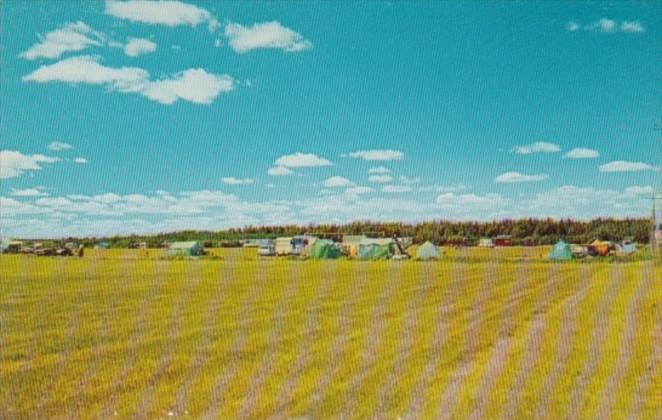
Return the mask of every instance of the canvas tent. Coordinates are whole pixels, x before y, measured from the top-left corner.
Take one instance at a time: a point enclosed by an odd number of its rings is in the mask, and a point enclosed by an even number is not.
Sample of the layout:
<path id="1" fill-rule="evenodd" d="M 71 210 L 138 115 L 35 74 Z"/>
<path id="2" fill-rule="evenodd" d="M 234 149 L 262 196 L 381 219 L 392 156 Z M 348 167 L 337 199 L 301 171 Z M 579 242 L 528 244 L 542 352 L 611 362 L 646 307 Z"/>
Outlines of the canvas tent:
<path id="1" fill-rule="evenodd" d="M 362 260 L 385 260 L 391 258 L 394 252 L 394 243 L 385 241 L 366 241 L 360 245 L 358 253 L 358 258 Z"/>
<path id="2" fill-rule="evenodd" d="M 549 259 L 552 260 L 566 261 L 572 259 L 572 254 L 570 245 L 563 241 L 564 240 L 559 240 L 554 246 L 549 256 Z"/>
<path id="3" fill-rule="evenodd" d="M 344 235 L 342 239 L 342 247 L 345 253 L 350 257 L 354 258 L 358 256 L 358 253 L 361 243 L 367 238 L 363 235 Z"/>
<path id="4" fill-rule="evenodd" d="M 321 259 L 333 259 L 338 258 L 342 255 L 340 249 L 337 244 L 329 240 L 319 239 L 309 246 L 308 255 L 310 258 Z"/>
<path id="5" fill-rule="evenodd" d="M 436 246 L 429 241 L 427 241 L 419 247 L 416 254 L 416 260 L 428 260 L 439 259 L 440 255 L 439 251 Z"/>
<path id="6" fill-rule="evenodd" d="M 625 241 L 621 243 L 616 245 L 616 249 L 618 253 L 623 254 L 631 254 L 635 252 L 636 252 L 637 248 L 636 249 L 636 244 L 633 243 L 628 241 Z"/>
<path id="7" fill-rule="evenodd" d="M 168 255 L 173 256 L 199 256 L 203 254 L 203 247 L 199 242 L 191 241 L 189 242 L 173 242 L 170 246 L 168 250 Z"/>

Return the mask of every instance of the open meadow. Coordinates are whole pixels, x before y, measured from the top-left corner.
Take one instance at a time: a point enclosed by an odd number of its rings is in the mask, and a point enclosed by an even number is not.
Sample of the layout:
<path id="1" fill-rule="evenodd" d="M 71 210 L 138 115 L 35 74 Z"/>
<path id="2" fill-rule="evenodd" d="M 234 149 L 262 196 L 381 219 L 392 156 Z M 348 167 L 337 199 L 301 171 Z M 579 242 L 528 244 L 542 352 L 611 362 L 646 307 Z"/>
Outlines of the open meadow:
<path id="1" fill-rule="evenodd" d="M 188 416 L 192 418 L 553 418 L 659 418 L 662 406 L 662 266 L 647 257 L 628 261 L 600 260 L 553 263 L 545 260 L 550 248 L 445 249 L 446 256 L 438 262 L 259 259 L 253 249 L 214 249 L 211 256 L 195 260 L 167 259 L 160 250 L 88 250 L 83 258 L 0 255 L 0 418 L 160 418 Z"/>

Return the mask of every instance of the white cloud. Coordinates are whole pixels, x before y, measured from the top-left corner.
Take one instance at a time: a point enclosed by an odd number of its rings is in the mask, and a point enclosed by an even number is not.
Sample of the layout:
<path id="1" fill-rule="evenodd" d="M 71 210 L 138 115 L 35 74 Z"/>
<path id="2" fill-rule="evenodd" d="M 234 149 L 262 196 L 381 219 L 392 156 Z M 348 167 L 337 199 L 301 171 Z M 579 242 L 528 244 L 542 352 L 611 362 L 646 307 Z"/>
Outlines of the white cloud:
<path id="1" fill-rule="evenodd" d="M 88 162 L 88 160 L 86 158 L 82 157 L 75 157 L 73 161 L 78 164 L 87 164 Z"/>
<path id="2" fill-rule="evenodd" d="M 465 190 L 469 189 L 466 185 L 462 184 L 456 184 L 458 185 L 440 186 L 436 187 L 436 192 L 440 193 L 457 192 L 465 191 Z"/>
<path id="3" fill-rule="evenodd" d="M 627 194 L 634 195 L 646 195 L 651 196 L 654 194 L 654 190 L 652 186 L 630 186 L 625 189 L 625 193 Z"/>
<path id="4" fill-rule="evenodd" d="M 136 93 L 163 104 L 172 104 L 180 99 L 199 104 L 210 104 L 219 94 L 233 90 L 234 82 L 230 76 L 211 74 L 202 69 L 189 69 L 176 74 L 172 78 L 153 81 L 149 80 L 150 75 L 146 70 L 135 67 L 127 67 L 115 68 L 105 66 L 99 63 L 99 57 L 89 56 L 78 56 L 59 61 L 51 65 L 42 66 L 21 79 L 26 82 L 45 83 L 49 82 L 80 83 L 96 85 L 106 85 L 109 89 L 127 93 Z"/>
<path id="5" fill-rule="evenodd" d="M 382 188 L 382 192 L 389 193 L 401 193 L 408 192 L 412 190 L 412 187 L 407 185 L 387 185 Z"/>
<path id="6" fill-rule="evenodd" d="M 14 196 L 23 197 L 39 197 L 48 196 L 48 193 L 44 192 L 42 187 L 34 187 L 36 188 L 18 189 L 12 188 L 10 195 Z"/>
<path id="7" fill-rule="evenodd" d="M 20 57 L 30 60 L 41 58 L 53 59 L 59 57 L 66 52 L 79 51 L 83 50 L 91 46 L 98 46 L 102 45 L 103 39 L 103 35 L 97 32 L 81 21 L 74 23 L 69 23 L 40 37 L 40 41 L 32 46 L 27 50 L 21 53 Z"/>
<path id="8" fill-rule="evenodd" d="M 208 73 L 202 69 L 189 69 L 182 72 L 175 74 L 173 78 L 154 81 L 149 83 L 142 89 L 140 93 L 148 98 L 164 104 L 172 104 L 180 99 L 194 103 L 201 104 L 208 104 L 212 103 L 214 99 L 222 93 L 228 92 L 234 90 L 234 82 L 233 78 L 227 75 L 217 75 Z"/>
<path id="9" fill-rule="evenodd" d="M 224 177 L 223 179 L 222 177 L 222 182 L 229 185 L 249 185 L 254 183 L 254 180 L 250 178 L 244 178 L 242 179 L 234 177 Z"/>
<path id="10" fill-rule="evenodd" d="M 107 0 L 106 2 L 105 13 L 116 18 L 128 20 L 134 22 L 163 25 L 171 27 L 182 25 L 196 26 L 202 23 L 207 23 L 209 30 L 213 32 L 220 27 L 219 22 L 214 18 L 210 12 L 197 6 L 177 1 L 169 0 L 154 1 L 140 0 L 121 1 Z"/>
<path id="11" fill-rule="evenodd" d="M 400 151 L 393 150 L 387 149 L 389 150 L 364 150 L 353 152 L 347 154 L 341 155 L 344 157 L 348 157 L 370 161 L 389 161 L 400 160 L 404 157 L 404 153 Z"/>
<path id="12" fill-rule="evenodd" d="M 267 173 L 271 176 L 285 176 L 292 175 L 294 172 L 290 169 L 286 167 L 282 166 L 277 166 L 270 168 Z"/>
<path id="13" fill-rule="evenodd" d="M 615 20 L 607 18 L 602 18 L 594 22 L 584 25 L 581 24 L 575 21 L 571 21 L 566 25 L 566 29 L 571 32 L 573 32 L 581 30 L 593 32 L 609 34 L 620 32 L 629 33 L 638 33 L 645 32 L 645 29 L 639 21 L 625 21 L 619 22 Z"/>
<path id="14" fill-rule="evenodd" d="M 511 152 L 518 154 L 546 153 L 553 153 L 558 152 L 561 150 L 559 145 L 547 142 L 537 142 L 530 144 L 526 145 L 518 146 L 512 149 Z"/>
<path id="15" fill-rule="evenodd" d="M 372 175 L 368 178 L 370 182 L 379 183 L 388 183 L 392 181 L 392 176 L 388 175 L 389 174 L 386 174 L 382 175 Z"/>
<path id="16" fill-rule="evenodd" d="M 8 178 L 17 177 L 28 171 L 40 170 L 41 168 L 40 164 L 57 162 L 61 159 L 58 158 L 45 156 L 40 154 L 25 155 L 18 151 L 0 150 L 0 179 L 4 179 Z"/>
<path id="17" fill-rule="evenodd" d="M 328 160 L 313 154 L 297 152 L 293 154 L 281 156 L 275 161 L 275 165 L 287 168 L 306 167 L 313 167 L 330 166 L 334 164 Z"/>
<path id="18" fill-rule="evenodd" d="M 389 169 L 383 166 L 377 166 L 379 167 L 374 167 L 369 169 L 368 173 L 371 174 L 386 174 L 391 172 Z"/>
<path id="19" fill-rule="evenodd" d="M 148 39 L 138 38 L 129 38 L 127 44 L 123 46 L 124 53 L 128 56 L 132 57 L 136 57 L 140 55 L 150 53 L 156 51 L 157 47 L 157 44 Z"/>
<path id="20" fill-rule="evenodd" d="M 640 22 L 636 21 L 623 21 L 620 27 L 621 31 L 631 33 L 640 33 L 645 31 L 644 27 L 642 26 Z"/>
<path id="21" fill-rule="evenodd" d="M 356 186 L 354 187 L 350 187 L 345 190 L 345 194 L 352 195 L 357 195 L 366 194 L 374 192 L 374 189 L 369 187 L 361 186 Z"/>
<path id="22" fill-rule="evenodd" d="M 567 153 L 562 157 L 572 159 L 592 159 L 597 158 L 600 156 L 598 151 L 592 149 L 586 148 L 574 148 Z"/>
<path id="23" fill-rule="evenodd" d="M 618 161 L 612 161 L 599 167 L 599 172 L 630 172 L 639 171 L 656 170 L 656 168 L 646 163 L 642 162 Z"/>
<path id="24" fill-rule="evenodd" d="M 344 177 L 340 176 L 332 176 L 324 181 L 324 186 L 328 188 L 336 188 L 351 187 L 355 186 L 355 183 Z"/>
<path id="25" fill-rule="evenodd" d="M 500 175 L 495 178 L 495 182 L 500 183 L 508 183 L 531 182 L 542 181 L 546 180 L 550 177 L 545 174 L 528 175 L 517 172 L 507 172 Z"/>
<path id="26" fill-rule="evenodd" d="M 228 39 L 230 47 L 237 53 L 245 53 L 255 49 L 268 48 L 272 48 L 281 49 L 288 52 L 297 52 L 307 50 L 312 48 L 312 43 L 304 38 L 302 35 L 288 28 L 283 26 L 277 21 L 262 23 L 257 23 L 250 27 L 235 23 L 229 23 L 225 29 L 225 35 Z"/>
<path id="27" fill-rule="evenodd" d="M 57 141 L 53 141 L 48 145 L 48 149 L 54 151 L 61 151 L 73 149 L 73 146 L 69 144 Z"/>
<path id="28" fill-rule="evenodd" d="M 458 210 L 463 209 L 469 212 L 474 212 L 478 210 L 486 210 L 509 205 L 512 203 L 512 200 L 497 194 L 489 194 L 482 196 L 474 194 L 458 194 L 451 192 L 439 194 L 435 202 L 443 208 L 453 208 Z"/>
<path id="29" fill-rule="evenodd" d="M 401 184 L 410 185 L 416 184 L 420 183 L 421 180 L 420 177 L 413 178 L 409 178 L 406 176 L 400 176 L 399 179 Z"/>

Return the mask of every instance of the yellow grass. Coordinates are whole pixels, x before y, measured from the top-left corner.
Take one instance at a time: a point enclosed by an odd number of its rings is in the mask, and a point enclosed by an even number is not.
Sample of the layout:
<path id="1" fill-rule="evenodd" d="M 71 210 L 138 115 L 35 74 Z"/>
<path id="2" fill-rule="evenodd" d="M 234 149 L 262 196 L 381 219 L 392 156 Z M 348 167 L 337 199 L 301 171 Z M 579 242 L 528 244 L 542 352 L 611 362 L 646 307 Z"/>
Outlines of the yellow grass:
<path id="1" fill-rule="evenodd" d="M 211 256 L 196 260 L 168 259 L 161 250 L 93 250 L 82 259 L 0 255 L 0 418 L 155 418 L 173 416 L 220 418 L 352 417 L 357 418 L 656 418 L 662 410 L 662 268 L 652 260 L 551 263 L 544 260 L 548 248 L 512 248 L 508 249 L 448 249 L 440 262 L 396 262 L 322 261 L 257 258 L 254 249 L 216 249 Z"/>

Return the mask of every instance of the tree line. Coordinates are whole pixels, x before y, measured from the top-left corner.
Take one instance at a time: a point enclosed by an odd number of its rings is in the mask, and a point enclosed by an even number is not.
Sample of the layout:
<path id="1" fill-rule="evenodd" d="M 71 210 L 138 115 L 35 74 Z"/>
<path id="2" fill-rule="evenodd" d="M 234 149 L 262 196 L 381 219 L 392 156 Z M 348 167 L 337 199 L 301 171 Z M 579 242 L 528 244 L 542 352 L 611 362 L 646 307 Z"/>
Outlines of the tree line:
<path id="1" fill-rule="evenodd" d="M 416 223 L 389 223 L 365 221 L 359 221 L 346 224 L 324 224 L 265 226 L 253 226 L 215 231 L 203 231 L 189 230 L 148 235 L 137 235 L 104 237 L 72 238 L 89 247 L 103 241 L 108 243 L 110 247 L 128 247 L 135 243 L 144 242 L 150 247 L 159 247 L 164 243 L 176 241 L 201 241 L 208 247 L 239 245 L 242 240 L 280 237 L 307 234 L 341 241 L 343 235 L 357 235 L 364 234 L 370 237 L 411 237 L 414 243 L 421 243 L 428 240 L 439 245 L 474 245 L 482 238 L 494 238 L 500 235 L 508 235 L 513 245 L 550 245 L 561 239 L 574 243 L 587 243 L 596 239 L 614 241 L 629 239 L 639 243 L 648 243 L 651 222 L 647 219 L 622 219 L 600 218 L 588 221 L 581 221 L 569 219 L 540 219 L 530 218 L 514 220 L 509 219 L 486 222 L 465 222 L 435 221 Z"/>

